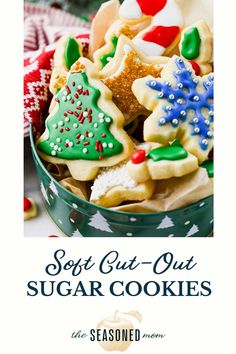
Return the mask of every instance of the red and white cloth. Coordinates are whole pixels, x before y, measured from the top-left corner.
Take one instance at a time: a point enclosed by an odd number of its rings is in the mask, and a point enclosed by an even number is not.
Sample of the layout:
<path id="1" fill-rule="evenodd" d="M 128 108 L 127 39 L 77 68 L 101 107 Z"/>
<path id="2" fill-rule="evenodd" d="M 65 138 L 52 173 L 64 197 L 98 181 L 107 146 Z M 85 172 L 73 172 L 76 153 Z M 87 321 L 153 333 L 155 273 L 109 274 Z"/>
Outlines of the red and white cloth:
<path id="1" fill-rule="evenodd" d="M 55 43 L 60 37 L 69 32 L 80 38 L 86 52 L 88 47 L 89 39 L 89 23 L 82 20 L 61 10 L 26 3 L 24 6 L 24 81 L 24 136 L 29 136 L 29 128 L 31 123 L 38 128 L 40 127 L 40 122 L 42 114 L 48 107 L 51 96 L 49 90 L 49 85 L 51 73 L 53 65 L 53 56 L 55 49 Z"/>

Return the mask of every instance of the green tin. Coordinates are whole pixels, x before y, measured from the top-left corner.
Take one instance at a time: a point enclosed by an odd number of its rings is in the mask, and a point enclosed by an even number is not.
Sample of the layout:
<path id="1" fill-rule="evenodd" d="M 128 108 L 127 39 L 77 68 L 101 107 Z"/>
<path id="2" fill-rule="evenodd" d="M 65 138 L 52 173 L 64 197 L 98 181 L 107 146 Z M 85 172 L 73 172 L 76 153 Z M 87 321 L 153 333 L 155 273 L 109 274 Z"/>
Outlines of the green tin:
<path id="1" fill-rule="evenodd" d="M 186 207 L 167 212 L 143 214 L 141 213 L 131 213 L 116 211 L 98 206 L 81 199 L 67 190 L 51 176 L 44 166 L 39 157 L 35 148 L 32 129 L 30 135 L 33 156 L 39 179 L 45 206 L 49 214 L 57 226 L 69 237 L 75 236 L 92 237 L 204 237 L 211 236 L 213 232 L 213 196 L 210 196 L 198 202 Z"/>

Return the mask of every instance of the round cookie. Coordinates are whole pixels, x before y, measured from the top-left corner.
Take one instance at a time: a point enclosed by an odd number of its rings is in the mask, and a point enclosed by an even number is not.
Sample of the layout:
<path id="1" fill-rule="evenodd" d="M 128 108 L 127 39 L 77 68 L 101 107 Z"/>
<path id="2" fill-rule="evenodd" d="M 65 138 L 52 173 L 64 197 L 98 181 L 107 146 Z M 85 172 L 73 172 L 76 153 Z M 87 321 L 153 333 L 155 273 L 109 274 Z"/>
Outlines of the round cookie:
<path id="1" fill-rule="evenodd" d="M 114 207 L 120 204 L 125 201 L 140 201 L 151 198 L 155 188 L 155 182 L 150 180 L 146 182 L 142 183 L 137 183 L 128 175 L 126 165 L 126 161 L 116 166 L 102 169 L 95 180 L 93 186 L 91 187 L 92 191 L 90 198 L 90 201 L 96 204 L 106 207 Z"/>
<path id="2" fill-rule="evenodd" d="M 189 154 L 181 145 L 177 139 L 175 142 L 168 146 L 162 146 L 147 150 L 144 143 L 142 148 L 138 146 L 136 151 L 132 154 L 130 160 L 127 165 L 127 170 L 131 178 L 140 183 L 147 181 L 151 179 L 156 180 L 166 179 L 174 177 L 181 177 L 192 172 L 198 168 L 198 162 L 197 158 L 193 155 Z"/>
<path id="3" fill-rule="evenodd" d="M 200 163 L 207 159 L 209 153 L 213 146 L 213 135 L 214 107 L 213 100 L 214 78 L 212 73 L 202 77 L 197 77 L 194 72 L 190 64 L 177 56 L 173 56 L 165 66 L 161 73 L 161 78 L 155 79 L 150 76 L 135 81 L 132 88 L 139 102 L 148 109 L 153 112 L 146 120 L 144 124 L 144 141 L 155 141 L 162 144 L 166 144 L 177 138 L 186 150 L 197 157 Z"/>
<path id="4" fill-rule="evenodd" d="M 100 167 L 112 166 L 128 158 L 133 150 L 133 143 L 127 134 L 123 129 L 124 119 L 122 114 L 112 101 L 112 93 L 98 78 L 98 74 L 93 65 L 88 59 L 82 58 L 73 65 L 67 77 L 67 83 L 59 92 L 56 96 L 56 105 L 46 120 L 46 130 L 36 143 L 36 146 L 39 154 L 44 160 L 57 164 L 66 164 L 73 178 L 79 180 L 84 181 L 94 179 L 98 172 Z"/>

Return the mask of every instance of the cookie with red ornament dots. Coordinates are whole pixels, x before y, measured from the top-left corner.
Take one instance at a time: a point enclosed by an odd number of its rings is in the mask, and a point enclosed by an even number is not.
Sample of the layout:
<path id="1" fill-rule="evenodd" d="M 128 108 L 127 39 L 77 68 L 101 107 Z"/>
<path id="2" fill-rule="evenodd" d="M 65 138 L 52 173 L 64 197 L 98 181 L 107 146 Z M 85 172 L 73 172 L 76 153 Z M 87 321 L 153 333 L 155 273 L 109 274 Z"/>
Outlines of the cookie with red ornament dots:
<path id="1" fill-rule="evenodd" d="M 112 101 L 112 93 L 98 78 L 98 73 L 93 64 L 87 58 L 80 58 L 72 67 L 68 73 L 66 83 L 55 96 L 56 104 L 46 120 L 45 125 L 45 130 L 36 143 L 38 152 L 43 160 L 56 164 L 63 164 L 67 166 L 73 178 L 81 181 L 85 181 L 94 179 L 98 173 L 100 168 L 116 165 L 129 157 L 133 150 L 133 142 L 123 128 L 124 122 L 124 117 L 122 113 Z"/>

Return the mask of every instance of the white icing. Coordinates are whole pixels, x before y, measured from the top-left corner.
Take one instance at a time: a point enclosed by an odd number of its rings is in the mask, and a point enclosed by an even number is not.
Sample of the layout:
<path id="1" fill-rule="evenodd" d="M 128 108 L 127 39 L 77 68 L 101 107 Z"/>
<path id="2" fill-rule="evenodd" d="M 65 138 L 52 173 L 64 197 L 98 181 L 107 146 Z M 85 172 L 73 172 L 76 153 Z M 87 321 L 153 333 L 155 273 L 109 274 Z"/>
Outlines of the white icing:
<path id="1" fill-rule="evenodd" d="M 129 45 L 125 44 L 123 48 L 124 52 L 127 54 L 129 54 L 130 53 L 132 49 Z"/>
<path id="2" fill-rule="evenodd" d="M 179 7 L 174 0 L 168 0 L 165 7 L 158 13 L 153 17 L 153 21 L 152 24 L 156 26 L 167 26 L 165 27 L 172 26 L 177 26 L 181 27 L 183 24 L 183 17 L 181 11 Z"/>
<path id="3" fill-rule="evenodd" d="M 118 76 L 124 71 L 125 67 L 125 63 L 128 56 L 132 49 L 130 46 L 125 44 L 123 48 L 123 50 L 125 54 L 118 69 L 117 70 L 114 74 L 110 76 L 110 79 L 112 79 Z"/>
<path id="4" fill-rule="evenodd" d="M 152 26 L 162 26 L 166 27 L 175 26 L 182 27 L 184 22 L 181 10 L 174 0 L 168 0 L 164 8 L 154 16 L 152 22 Z M 142 39 L 138 35 L 132 40 L 138 47 L 140 49 L 148 56 L 157 56 L 161 55 L 165 52 L 165 48 L 153 42 L 149 42 Z M 150 32 L 153 27 L 149 27 L 146 31 L 142 32 L 142 36 L 143 35 Z"/>
<path id="5" fill-rule="evenodd" d="M 95 180 L 93 185 L 92 187 L 91 200 L 95 200 L 93 201 L 99 200 L 99 198 L 103 196 L 112 188 L 117 186 L 121 186 L 126 189 L 132 189 L 136 187 L 137 185 L 135 181 L 129 177 L 129 175 L 126 168 L 126 163 L 122 163 L 114 167 L 102 169 Z"/>
<path id="6" fill-rule="evenodd" d="M 165 48 L 157 44 L 152 42 L 148 42 L 140 38 L 136 38 L 132 41 L 134 41 L 134 44 L 148 56 L 159 56 L 163 54 L 165 50 Z"/>
<path id="7" fill-rule="evenodd" d="M 119 11 L 119 15 L 127 20 L 138 19 L 142 18 L 142 13 L 141 9 L 136 0 L 125 0 L 120 7 Z"/>

